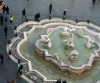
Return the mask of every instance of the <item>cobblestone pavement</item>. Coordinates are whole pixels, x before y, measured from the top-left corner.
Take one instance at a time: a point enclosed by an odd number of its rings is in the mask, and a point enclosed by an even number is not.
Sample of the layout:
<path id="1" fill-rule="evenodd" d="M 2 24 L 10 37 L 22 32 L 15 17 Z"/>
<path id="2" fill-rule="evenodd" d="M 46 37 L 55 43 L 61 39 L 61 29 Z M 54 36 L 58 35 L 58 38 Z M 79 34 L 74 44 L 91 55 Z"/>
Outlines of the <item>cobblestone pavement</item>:
<path id="1" fill-rule="evenodd" d="M 8 26 L 9 29 L 8 34 L 8 38 L 14 37 L 13 36 L 13 29 L 14 25 L 17 25 L 21 23 L 22 22 L 21 15 L 21 11 L 25 8 L 27 13 L 27 17 L 30 19 L 34 19 L 34 15 L 38 12 L 40 12 L 41 16 L 41 19 L 46 18 L 48 18 L 49 12 L 49 7 L 48 7 L 51 2 L 53 5 L 52 17 L 60 17 L 61 19 L 62 15 L 63 12 L 65 8 L 66 10 L 67 8 L 67 17 L 70 18 L 74 19 L 85 20 L 89 19 L 95 23 L 99 25 L 100 25 L 100 2 L 96 2 L 96 3 L 93 7 L 92 2 L 92 0 L 29 0 L 29 2 L 26 1 L 28 0 L 4 0 L 7 6 L 8 5 L 10 9 L 10 15 L 11 13 L 14 17 L 14 21 L 12 26 Z M 16 73 L 17 67 L 16 63 L 13 62 L 9 57 L 6 52 L 6 46 L 7 40 L 4 35 L 3 28 L 5 28 L 0 26 L 0 53 L 2 53 L 3 54 L 5 58 L 4 59 L 4 64 L 0 65 L 0 83 L 7 83 L 7 81 L 14 79 L 18 82 L 16 83 L 27 83 L 26 81 L 19 77 L 18 77 Z"/>

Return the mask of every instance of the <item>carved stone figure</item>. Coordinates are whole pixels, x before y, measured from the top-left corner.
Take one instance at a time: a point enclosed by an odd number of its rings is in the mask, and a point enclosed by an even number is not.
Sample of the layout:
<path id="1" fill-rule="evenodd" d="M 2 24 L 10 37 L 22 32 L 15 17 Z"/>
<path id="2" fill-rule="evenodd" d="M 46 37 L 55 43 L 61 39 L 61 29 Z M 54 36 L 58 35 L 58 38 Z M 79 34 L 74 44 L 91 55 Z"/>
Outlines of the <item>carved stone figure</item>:
<path id="1" fill-rule="evenodd" d="M 75 50 L 74 49 L 71 53 L 70 58 L 72 60 L 77 60 L 78 56 L 78 52 Z"/>
<path id="2" fill-rule="evenodd" d="M 86 44 L 88 48 L 91 48 L 95 46 L 93 44 L 95 40 L 94 38 L 89 36 L 87 40 L 87 43 Z"/>

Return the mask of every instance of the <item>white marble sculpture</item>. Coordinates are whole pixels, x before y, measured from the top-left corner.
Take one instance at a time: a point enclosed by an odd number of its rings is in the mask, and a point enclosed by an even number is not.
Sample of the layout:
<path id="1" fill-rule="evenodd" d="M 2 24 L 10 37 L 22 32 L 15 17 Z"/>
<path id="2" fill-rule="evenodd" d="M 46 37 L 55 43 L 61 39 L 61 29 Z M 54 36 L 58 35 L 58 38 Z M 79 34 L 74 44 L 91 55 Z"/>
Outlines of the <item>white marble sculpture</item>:
<path id="1" fill-rule="evenodd" d="M 87 47 L 90 48 L 94 47 L 93 42 L 94 44 L 95 39 L 92 37 L 88 36 L 86 44 Z"/>
<path id="2" fill-rule="evenodd" d="M 60 62 L 60 59 L 58 54 L 54 54 L 52 58 L 56 60 L 58 62 Z"/>
<path id="3" fill-rule="evenodd" d="M 78 52 L 75 50 L 74 49 L 71 53 L 70 58 L 72 60 L 77 60 L 78 56 Z"/>
<path id="4" fill-rule="evenodd" d="M 54 30 L 53 28 L 49 28 L 47 31 L 47 35 L 50 36 Z"/>
<path id="5" fill-rule="evenodd" d="M 74 47 L 73 40 L 72 38 L 67 39 L 69 40 L 64 40 L 66 45 L 66 46 L 70 47 Z"/>
<path id="6" fill-rule="evenodd" d="M 75 28 L 71 28 L 70 31 L 71 33 L 75 31 Z"/>
<path id="7" fill-rule="evenodd" d="M 78 35 L 83 36 L 83 34 L 82 29 L 77 29 L 76 32 Z"/>
<path id="8" fill-rule="evenodd" d="M 70 37 L 71 36 L 71 32 L 70 29 L 66 28 L 62 29 L 65 31 L 61 32 L 62 37 L 63 36 L 67 36 Z"/>
<path id="9" fill-rule="evenodd" d="M 51 41 L 50 43 L 50 38 L 49 37 L 45 37 L 45 45 L 47 48 L 51 48 L 52 46 Z"/>
<path id="10" fill-rule="evenodd" d="M 46 41 L 46 38 L 49 36 L 47 35 L 41 35 L 41 39 L 42 41 Z"/>

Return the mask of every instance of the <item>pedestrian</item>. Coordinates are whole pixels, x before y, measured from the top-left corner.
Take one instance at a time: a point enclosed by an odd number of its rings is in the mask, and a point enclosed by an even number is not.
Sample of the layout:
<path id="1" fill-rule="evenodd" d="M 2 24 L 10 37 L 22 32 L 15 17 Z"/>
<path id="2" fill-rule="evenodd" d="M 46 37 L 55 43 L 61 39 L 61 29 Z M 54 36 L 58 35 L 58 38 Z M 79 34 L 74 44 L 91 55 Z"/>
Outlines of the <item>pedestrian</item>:
<path id="1" fill-rule="evenodd" d="M 66 8 L 63 13 L 63 19 L 65 19 L 66 15 L 66 11 L 67 13 Z"/>
<path id="2" fill-rule="evenodd" d="M 0 5 L 2 5 L 2 1 L 0 1 Z"/>
<path id="3" fill-rule="evenodd" d="M 55 82 L 57 83 L 61 83 L 61 79 L 59 79 Z"/>
<path id="4" fill-rule="evenodd" d="M 49 14 L 51 14 L 52 8 L 52 2 L 49 7 Z"/>
<path id="5" fill-rule="evenodd" d="M 12 24 L 12 22 L 14 19 L 12 15 L 10 17 L 10 24 Z"/>
<path id="6" fill-rule="evenodd" d="M 8 28 L 6 24 L 4 28 L 5 36 L 6 38 L 7 36 Z"/>
<path id="7" fill-rule="evenodd" d="M 25 19 L 26 19 L 26 10 L 24 8 L 22 11 L 22 20 L 24 15 Z"/>
<path id="8" fill-rule="evenodd" d="M 6 9 L 4 4 L 3 9 L 3 13 L 5 13 Z"/>
<path id="9" fill-rule="evenodd" d="M 23 69 L 23 65 L 21 64 L 18 69 L 18 72 L 22 70 Z"/>
<path id="10" fill-rule="evenodd" d="M 18 69 L 17 72 L 19 75 L 23 75 L 22 74 L 23 65 L 21 64 Z"/>
<path id="11" fill-rule="evenodd" d="M 0 17 L 1 25 L 3 25 L 3 16 Z"/>
<path id="12" fill-rule="evenodd" d="M 93 6 L 95 4 L 96 0 L 92 0 L 93 2 Z"/>
<path id="13" fill-rule="evenodd" d="M 7 21 L 8 23 L 9 16 L 7 13 L 4 17 L 6 23 Z"/>
<path id="14" fill-rule="evenodd" d="M 2 14 L 3 10 L 3 6 L 1 4 L 0 6 L 0 14 Z"/>
<path id="15" fill-rule="evenodd" d="M 35 16 L 36 21 L 38 18 L 38 12 Z"/>
<path id="16" fill-rule="evenodd" d="M 40 13 L 38 11 L 38 19 L 40 19 Z"/>
<path id="17" fill-rule="evenodd" d="M 35 16 L 35 21 L 39 21 L 40 19 L 40 13 L 38 12 Z"/>
<path id="18" fill-rule="evenodd" d="M 18 71 L 22 70 L 23 69 L 23 65 L 21 64 L 18 69 Z"/>
<path id="19" fill-rule="evenodd" d="M 6 10 L 6 14 L 9 14 L 9 7 L 8 6 L 4 9 Z"/>
<path id="20" fill-rule="evenodd" d="M 3 61 L 4 57 L 1 53 L 0 56 L 0 61 L 2 65 L 3 63 Z"/>

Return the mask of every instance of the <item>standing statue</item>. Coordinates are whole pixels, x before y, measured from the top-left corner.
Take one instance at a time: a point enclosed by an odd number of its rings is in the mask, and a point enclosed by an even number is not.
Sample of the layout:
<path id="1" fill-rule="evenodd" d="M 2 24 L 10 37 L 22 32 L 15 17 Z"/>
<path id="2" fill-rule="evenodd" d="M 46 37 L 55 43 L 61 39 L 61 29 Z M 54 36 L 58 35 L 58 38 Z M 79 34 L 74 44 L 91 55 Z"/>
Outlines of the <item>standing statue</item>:
<path id="1" fill-rule="evenodd" d="M 79 36 L 83 36 L 82 29 L 77 29 L 76 32 Z"/>
<path id="2" fill-rule="evenodd" d="M 50 38 L 49 37 L 45 37 L 45 45 L 47 48 L 51 48 L 52 46 L 51 41 L 50 43 Z"/>
<path id="3" fill-rule="evenodd" d="M 70 58 L 72 60 L 77 60 L 78 56 L 78 52 L 75 50 L 74 49 L 71 53 Z"/>
<path id="4" fill-rule="evenodd" d="M 89 36 L 88 39 L 88 40 L 86 44 L 87 47 L 90 48 L 94 47 L 93 42 L 94 44 L 95 39 L 94 38 Z"/>
<path id="5" fill-rule="evenodd" d="M 61 32 L 61 33 L 62 36 L 66 36 L 71 37 L 71 33 L 70 29 L 66 28 L 65 27 L 63 32 Z"/>
<path id="6" fill-rule="evenodd" d="M 64 40 L 66 45 L 66 46 L 70 47 L 74 47 L 73 40 L 72 38 L 67 39 L 69 40 Z"/>

